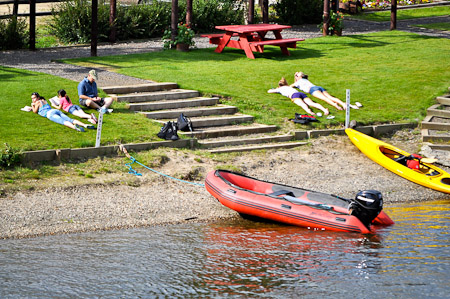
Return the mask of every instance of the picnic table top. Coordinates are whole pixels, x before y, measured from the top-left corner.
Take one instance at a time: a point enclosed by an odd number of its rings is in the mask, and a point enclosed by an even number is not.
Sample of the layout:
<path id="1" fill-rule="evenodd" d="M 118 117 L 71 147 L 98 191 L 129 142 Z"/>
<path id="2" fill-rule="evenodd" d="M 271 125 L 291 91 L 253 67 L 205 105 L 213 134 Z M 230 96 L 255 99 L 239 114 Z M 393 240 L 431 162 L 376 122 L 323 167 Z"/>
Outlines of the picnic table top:
<path id="1" fill-rule="evenodd" d="M 216 29 L 240 33 L 246 33 L 257 32 L 266 31 L 281 30 L 290 28 L 292 27 L 288 25 L 270 24 L 250 24 L 248 25 L 227 25 L 215 26 Z"/>

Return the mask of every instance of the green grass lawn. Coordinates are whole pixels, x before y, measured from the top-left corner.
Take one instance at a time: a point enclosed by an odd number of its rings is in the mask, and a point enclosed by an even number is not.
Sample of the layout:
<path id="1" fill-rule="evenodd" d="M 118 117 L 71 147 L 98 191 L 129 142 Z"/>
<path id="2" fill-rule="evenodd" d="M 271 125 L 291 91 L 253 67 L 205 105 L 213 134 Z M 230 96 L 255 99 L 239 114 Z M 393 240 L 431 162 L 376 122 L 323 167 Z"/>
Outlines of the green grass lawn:
<path id="1" fill-rule="evenodd" d="M 438 30 L 445 31 L 450 31 L 450 23 L 448 22 L 444 22 L 442 23 L 424 24 L 413 25 L 413 26 L 423 28 Z"/>
<path id="2" fill-rule="evenodd" d="M 35 91 L 48 99 L 56 95 L 57 91 L 61 88 L 65 89 L 75 104 L 78 104 L 77 89 L 78 83 L 70 80 L 34 72 L 0 66 L 0 85 L 2 91 L 0 95 L 0 148 L 6 141 L 11 147 L 29 150 L 64 148 L 77 148 L 95 146 L 96 131 L 92 130 L 82 133 L 76 131 L 55 123 L 32 112 L 24 112 L 19 109 L 31 103 L 31 93 Z M 123 108 L 124 104 L 116 104 L 114 114 L 104 116 L 102 132 L 102 145 L 110 143 L 125 142 L 137 142 L 149 139 L 148 135 L 153 136 L 158 131 L 160 126 L 155 124 L 142 116 L 136 115 Z M 85 110 L 90 113 L 94 112 L 98 114 L 95 110 Z M 88 123 L 85 119 L 81 121 Z M 73 118 L 79 118 L 69 115 Z"/>
<path id="3" fill-rule="evenodd" d="M 428 7 L 412 9 L 397 9 L 397 20 L 415 19 L 416 18 L 430 17 L 445 16 L 450 14 L 450 6 L 439 6 L 435 7 Z M 386 22 L 390 21 L 391 11 L 386 9 L 385 11 L 369 12 L 357 15 L 353 15 L 350 17 L 364 20 L 382 22 Z"/>
<path id="4" fill-rule="evenodd" d="M 236 105 L 242 113 L 254 114 L 257 122 L 285 126 L 296 112 L 302 112 L 299 108 L 281 95 L 266 93 L 268 89 L 274 87 L 283 75 L 291 84 L 295 70 L 309 73 L 311 82 L 325 87 L 329 92 L 345 100 L 346 89 L 350 89 L 352 102 L 358 101 L 365 105 L 361 110 L 351 110 L 351 117 L 364 124 L 421 121 L 426 113 L 426 109 L 435 102 L 434 98 L 446 92 L 450 82 L 450 40 L 429 37 L 396 31 L 386 31 L 373 34 L 338 37 L 326 37 L 311 39 L 299 43 L 299 48 L 291 50 L 291 56 L 283 56 L 278 48 L 269 46 L 264 54 L 256 54 L 256 60 L 249 60 L 241 50 L 226 49 L 222 54 L 215 53 L 213 48 L 199 49 L 184 53 L 171 50 L 144 54 L 77 59 L 66 62 L 88 64 L 113 68 L 120 73 L 145 79 L 178 83 L 181 88 L 200 90 L 204 95 L 215 94 L 225 97 L 228 104 Z M 95 131 L 80 133 L 56 124 L 35 114 L 19 111 L 25 105 L 30 105 L 30 93 L 36 90 L 48 99 L 63 87 L 77 103 L 76 82 L 38 73 L 0 67 L 0 75 L 2 90 L 0 97 L 0 140 L 18 148 L 27 149 L 74 148 L 95 145 Z M 145 118 L 128 112 L 123 106 L 115 104 L 115 113 L 105 116 L 102 137 L 102 145 L 124 142 L 140 142 L 158 140 L 156 134 L 160 126 Z M 324 102 L 316 100 L 328 108 L 337 117 L 333 120 L 321 119 L 321 123 L 314 123 L 309 128 L 340 127 L 344 123 L 345 113 L 328 106 Z M 299 130 L 309 127 L 298 125 Z"/>

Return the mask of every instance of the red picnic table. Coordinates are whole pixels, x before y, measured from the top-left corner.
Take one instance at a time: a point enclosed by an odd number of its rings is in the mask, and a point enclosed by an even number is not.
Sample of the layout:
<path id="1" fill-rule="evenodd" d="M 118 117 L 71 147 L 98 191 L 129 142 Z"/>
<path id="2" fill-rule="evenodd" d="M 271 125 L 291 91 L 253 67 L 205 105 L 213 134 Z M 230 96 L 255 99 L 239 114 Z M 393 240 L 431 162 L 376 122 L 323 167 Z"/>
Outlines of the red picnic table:
<path id="1" fill-rule="evenodd" d="M 283 39 L 281 35 L 281 30 L 290 28 L 292 26 L 275 24 L 250 24 L 248 25 L 230 25 L 216 26 L 215 28 L 226 32 L 222 34 L 210 34 L 202 35 L 202 37 L 208 37 L 211 44 L 217 44 L 216 53 L 221 53 L 225 47 L 240 49 L 244 50 L 248 58 L 255 59 L 253 52 L 264 53 L 264 45 L 270 45 L 279 46 L 283 54 L 290 56 L 290 54 L 287 48 L 296 48 L 296 42 L 305 40 L 300 38 L 295 38 Z M 270 39 L 265 37 L 269 30 L 273 32 L 275 39 Z M 232 37 L 237 37 L 237 39 L 232 39 Z"/>

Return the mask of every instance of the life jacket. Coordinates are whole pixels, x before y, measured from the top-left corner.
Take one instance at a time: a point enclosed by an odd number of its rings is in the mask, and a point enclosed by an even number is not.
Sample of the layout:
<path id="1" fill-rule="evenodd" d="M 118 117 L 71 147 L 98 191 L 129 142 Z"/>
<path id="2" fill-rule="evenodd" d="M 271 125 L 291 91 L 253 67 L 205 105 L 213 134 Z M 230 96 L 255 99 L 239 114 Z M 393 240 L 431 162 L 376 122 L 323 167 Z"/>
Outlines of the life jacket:
<path id="1" fill-rule="evenodd" d="M 420 166 L 420 159 L 423 158 L 419 155 L 415 154 L 411 154 L 408 158 L 406 162 L 406 166 L 411 169 L 415 170 L 419 170 Z"/>

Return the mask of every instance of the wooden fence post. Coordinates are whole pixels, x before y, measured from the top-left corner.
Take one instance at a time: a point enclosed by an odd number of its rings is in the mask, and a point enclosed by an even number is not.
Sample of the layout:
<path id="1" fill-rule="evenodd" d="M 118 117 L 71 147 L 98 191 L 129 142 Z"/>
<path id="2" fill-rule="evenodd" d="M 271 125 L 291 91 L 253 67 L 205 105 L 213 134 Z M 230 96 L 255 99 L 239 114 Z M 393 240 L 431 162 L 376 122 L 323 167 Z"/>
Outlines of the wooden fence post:
<path id="1" fill-rule="evenodd" d="M 35 46 L 36 34 L 36 0 L 30 0 L 30 26 L 29 24 L 30 31 L 29 44 L 30 50 L 34 51 L 36 50 Z"/>
<path id="2" fill-rule="evenodd" d="M 391 16 L 390 20 L 391 20 L 390 26 L 390 30 L 394 30 L 396 29 L 397 11 L 397 0 L 392 0 L 391 3 Z"/>
<path id="3" fill-rule="evenodd" d="M 97 26 L 98 22 L 98 0 L 92 0 L 92 11 L 91 30 L 91 56 L 97 56 L 97 48 L 98 30 Z"/>

